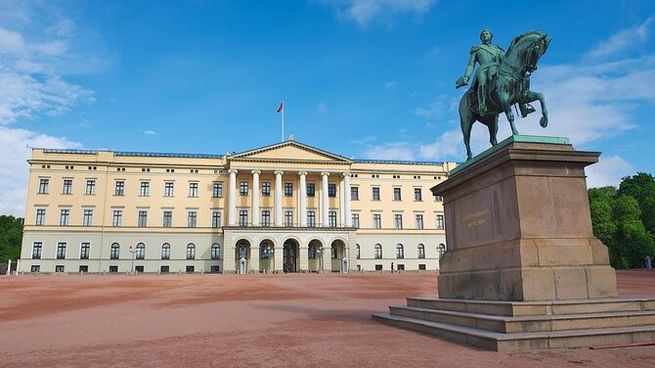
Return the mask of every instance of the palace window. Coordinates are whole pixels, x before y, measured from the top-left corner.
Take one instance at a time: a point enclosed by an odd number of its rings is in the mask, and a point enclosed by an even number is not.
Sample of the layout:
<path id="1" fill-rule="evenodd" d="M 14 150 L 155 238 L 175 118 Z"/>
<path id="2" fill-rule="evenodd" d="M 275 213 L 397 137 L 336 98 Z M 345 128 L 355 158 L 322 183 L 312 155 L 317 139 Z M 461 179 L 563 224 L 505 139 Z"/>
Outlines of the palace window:
<path id="1" fill-rule="evenodd" d="M 122 224 L 122 210 L 113 210 L 112 225 L 112 226 L 116 227 L 120 227 Z"/>
<path id="2" fill-rule="evenodd" d="M 400 201 L 402 200 L 401 195 L 401 188 L 397 187 L 395 188 L 393 188 L 393 200 L 396 201 Z"/>
<path id="3" fill-rule="evenodd" d="M 289 182 L 285 182 L 284 185 L 284 195 L 289 197 L 293 196 L 293 183 Z"/>
<path id="4" fill-rule="evenodd" d="M 141 260 L 145 259 L 145 245 L 144 243 L 140 243 L 136 245 L 135 257 L 137 260 Z"/>
<path id="5" fill-rule="evenodd" d="M 168 210 L 163 211 L 162 227 L 171 227 L 172 225 L 172 211 Z"/>
<path id="6" fill-rule="evenodd" d="M 358 187 L 351 187 L 351 200 L 359 200 L 359 192 Z"/>
<path id="7" fill-rule="evenodd" d="M 377 229 L 381 229 L 382 227 L 381 214 L 376 214 L 373 214 L 373 228 Z"/>
<path id="8" fill-rule="evenodd" d="M 212 226 L 213 228 L 217 228 L 221 227 L 221 212 L 219 211 L 213 211 L 212 214 Z"/>
<path id="9" fill-rule="evenodd" d="M 171 247 L 169 243 L 165 243 L 162 245 L 161 252 L 161 259 L 164 260 L 169 260 L 170 258 L 170 249 Z"/>
<path id="10" fill-rule="evenodd" d="M 402 214 L 397 213 L 395 214 L 394 215 L 394 220 L 395 228 L 397 229 L 401 229 L 403 228 L 402 219 Z"/>
<path id="11" fill-rule="evenodd" d="M 422 189 L 420 188 L 414 188 L 414 200 L 417 201 L 422 201 Z"/>
<path id="12" fill-rule="evenodd" d="M 59 225 L 62 226 L 67 226 L 69 225 L 70 211 L 69 209 L 61 209 L 60 212 L 60 218 Z"/>
<path id="13" fill-rule="evenodd" d="M 141 181 L 140 184 L 140 190 L 139 195 L 142 196 L 149 196 L 150 183 L 146 181 Z"/>
<path id="14" fill-rule="evenodd" d="M 337 212 L 335 211 L 329 211 L 328 216 L 328 225 L 331 227 L 336 227 L 337 225 Z"/>
<path id="15" fill-rule="evenodd" d="M 96 181 L 91 179 L 86 181 L 85 195 L 95 195 L 96 185 Z"/>
<path id="16" fill-rule="evenodd" d="M 34 242 L 33 245 L 32 259 L 40 259 L 42 254 L 42 242 Z"/>
<path id="17" fill-rule="evenodd" d="M 336 184 L 328 184 L 328 197 L 336 197 Z"/>
<path id="18" fill-rule="evenodd" d="M 38 194 L 47 194 L 48 192 L 49 183 L 49 179 L 43 178 L 41 178 L 39 182 L 39 185 Z"/>
<path id="19" fill-rule="evenodd" d="M 382 246 L 379 244 L 375 244 L 374 249 L 374 258 L 377 259 L 382 259 Z"/>
<path id="20" fill-rule="evenodd" d="M 239 213 L 239 226 L 247 226 L 248 224 L 248 211 L 246 210 L 240 210 Z"/>
<path id="21" fill-rule="evenodd" d="M 404 248 L 402 244 L 397 244 L 396 247 L 396 258 L 399 259 L 403 259 L 404 257 Z"/>
<path id="22" fill-rule="evenodd" d="M 262 182 L 262 196 L 270 196 L 271 192 L 271 182 L 267 181 L 263 181 L 265 182 Z"/>
<path id="23" fill-rule="evenodd" d="M 64 179 L 63 182 L 62 194 L 72 194 L 73 179 Z"/>
<path id="24" fill-rule="evenodd" d="M 195 259 L 196 253 L 196 249 L 194 244 L 193 243 L 189 243 L 187 246 L 186 258 L 187 260 L 191 260 Z"/>
<path id="25" fill-rule="evenodd" d="M 147 220 L 148 212 L 145 210 L 139 210 L 138 213 L 138 217 L 137 226 L 140 227 L 146 227 L 147 225 Z"/>
<path id="26" fill-rule="evenodd" d="M 114 243 L 111 245 L 110 252 L 110 259 L 119 259 L 120 250 L 120 246 L 118 243 Z"/>
<path id="27" fill-rule="evenodd" d="M 91 209 L 84 209 L 83 212 L 83 226 L 92 226 L 93 210 Z"/>
<path id="28" fill-rule="evenodd" d="M 360 215 L 357 213 L 352 213 L 352 227 L 359 228 L 360 226 Z"/>
<path id="29" fill-rule="evenodd" d="M 117 196 L 123 196 L 124 194 L 125 182 L 123 181 L 115 181 L 115 188 L 114 195 Z"/>
<path id="30" fill-rule="evenodd" d="M 215 182 L 214 184 L 213 182 L 212 193 L 212 197 L 214 198 L 218 198 L 223 197 L 223 184 L 220 182 Z"/>
<path id="31" fill-rule="evenodd" d="M 241 181 L 240 184 L 240 196 L 247 196 L 248 194 L 248 182 L 246 181 Z"/>
<path id="32" fill-rule="evenodd" d="M 64 242 L 59 242 L 57 246 L 57 250 L 56 257 L 58 259 L 65 259 L 66 255 L 66 248 L 67 244 Z"/>
<path id="33" fill-rule="evenodd" d="M 285 222 L 285 226 L 288 227 L 292 227 L 293 225 L 293 211 L 287 210 L 284 214 Z"/>
<path id="34" fill-rule="evenodd" d="M 425 246 L 422 244 L 418 244 L 417 253 L 418 251 L 418 258 L 420 259 L 424 259 L 425 257 Z"/>
<path id="35" fill-rule="evenodd" d="M 188 226 L 189 228 L 193 228 L 197 227 L 197 212 L 195 211 L 188 211 Z"/>
<path id="36" fill-rule="evenodd" d="M 315 197 L 316 188 L 315 183 L 307 183 L 306 186 L 307 192 L 307 196 L 310 197 Z"/>
<path id="37" fill-rule="evenodd" d="M 421 214 L 417 214 L 415 215 L 416 221 L 416 228 L 419 229 L 423 229 L 424 227 L 423 215 Z"/>
<path id="38" fill-rule="evenodd" d="M 80 252 L 80 259 L 89 259 L 90 251 L 90 243 L 86 242 L 82 242 L 84 243 L 81 243 Z"/>
<path id="39" fill-rule="evenodd" d="M 436 217 L 436 223 L 437 229 L 443 230 L 445 228 L 444 219 L 444 215 L 442 214 L 437 214 Z"/>
<path id="40" fill-rule="evenodd" d="M 356 259 L 360 259 L 361 257 L 361 249 L 359 244 L 356 244 Z"/>
<path id="41" fill-rule="evenodd" d="M 214 243 L 211 247 L 211 259 L 213 260 L 217 260 L 221 259 L 221 251 L 220 246 L 218 243 Z"/>
<path id="42" fill-rule="evenodd" d="M 164 196 L 167 197 L 173 197 L 174 195 L 174 182 L 165 182 L 164 185 Z"/>
<path id="43" fill-rule="evenodd" d="M 261 222 L 262 226 L 266 226 L 267 227 L 271 225 L 271 214 L 270 210 L 262 210 L 261 217 Z"/>
<path id="44" fill-rule="evenodd" d="M 307 214 L 307 226 L 311 227 L 315 227 L 316 225 L 316 212 L 314 211 L 308 211 Z"/>
<path id="45" fill-rule="evenodd" d="M 380 199 L 380 188 L 378 187 L 372 187 L 372 200 L 377 201 L 381 200 Z"/>
<path id="46" fill-rule="evenodd" d="M 46 209 L 42 208 L 38 208 L 36 212 L 36 216 L 35 223 L 37 225 L 44 225 L 45 223 Z"/>
<path id="47" fill-rule="evenodd" d="M 198 183 L 196 182 L 193 182 L 189 183 L 189 197 L 198 197 Z"/>

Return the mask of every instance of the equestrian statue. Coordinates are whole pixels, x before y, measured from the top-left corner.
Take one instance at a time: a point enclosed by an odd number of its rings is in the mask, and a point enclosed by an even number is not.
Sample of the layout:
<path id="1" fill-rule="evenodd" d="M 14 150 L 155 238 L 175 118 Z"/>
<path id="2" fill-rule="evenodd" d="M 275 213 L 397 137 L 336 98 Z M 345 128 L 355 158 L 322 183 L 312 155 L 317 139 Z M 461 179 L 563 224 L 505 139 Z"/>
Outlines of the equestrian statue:
<path id="1" fill-rule="evenodd" d="M 514 114 L 510 108 L 517 103 L 523 118 L 536 110 L 528 103 L 539 100 L 541 106 L 542 114 L 540 125 L 545 128 L 548 124 L 548 113 L 543 94 L 529 90 L 530 75 L 537 69 L 537 63 L 546 51 L 551 39 L 545 34 L 535 30 L 524 33 L 513 39 L 506 53 L 502 48 L 491 43 L 493 35 L 489 29 L 483 29 L 480 34 L 481 44 L 471 48 L 469 62 L 463 76 L 456 81 L 456 89 L 469 84 L 469 79 L 477 62 L 479 66 L 470 84 L 470 89 L 462 96 L 459 106 L 460 123 L 467 152 L 467 161 L 473 157 L 470 147 L 470 136 L 472 125 L 476 120 L 488 126 L 492 146 L 497 144 L 498 115 L 504 112 L 509 122 L 513 135 L 519 134 L 514 123 Z"/>

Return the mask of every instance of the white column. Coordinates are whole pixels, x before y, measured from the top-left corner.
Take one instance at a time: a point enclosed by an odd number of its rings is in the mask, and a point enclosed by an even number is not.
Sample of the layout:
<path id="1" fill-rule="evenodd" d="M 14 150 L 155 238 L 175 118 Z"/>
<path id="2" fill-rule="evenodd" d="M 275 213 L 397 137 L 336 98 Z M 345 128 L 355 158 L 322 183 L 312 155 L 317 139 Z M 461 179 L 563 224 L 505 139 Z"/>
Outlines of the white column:
<path id="1" fill-rule="evenodd" d="M 282 185 L 282 179 L 283 171 L 277 170 L 275 173 L 275 199 L 274 203 L 275 209 L 275 226 L 283 226 L 282 201 L 282 194 L 283 190 Z"/>
<path id="2" fill-rule="evenodd" d="M 320 196 L 321 218 L 321 223 L 323 227 L 327 227 L 329 225 L 328 216 L 329 209 L 328 198 L 328 180 L 329 172 L 321 172 L 321 192 Z"/>
<path id="3" fill-rule="evenodd" d="M 5 275 L 10 275 L 11 270 L 12 260 L 11 259 L 9 260 L 8 261 L 7 269 Z"/>
<path id="4" fill-rule="evenodd" d="M 345 214 L 345 227 L 352 227 L 352 217 L 350 208 L 351 192 L 350 182 L 351 174 L 349 173 L 344 173 L 344 190 L 343 194 L 344 198 L 344 204 L 343 211 Z"/>
<path id="5" fill-rule="evenodd" d="M 260 170 L 252 170 L 253 178 L 252 192 L 251 215 L 251 222 L 253 226 L 259 226 L 260 223 L 259 208 L 260 186 L 259 181 Z"/>
<path id="6" fill-rule="evenodd" d="M 307 227 L 307 199 L 306 178 L 307 172 L 300 171 L 299 174 L 300 178 L 299 183 L 299 223 L 301 227 Z"/>
<path id="7" fill-rule="evenodd" d="M 339 187 L 339 217 L 340 223 L 339 221 L 338 226 L 345 226 L 345 219 L 346 215 L 345 210 L 345 197 L 344 192 L 345 194 L 344 183 L 344 177 L 342 176 L 340 180 Z"/>
<path id="8" fill-rule="evenodd" d="M 229 175 L 229 179 L 228 202 L 228 225 L 232 226 L 236 225 L 235 218 L 236 220 L 236 175 L 238 171 L 235 169 L 231 169 L 228 171 Z"/>

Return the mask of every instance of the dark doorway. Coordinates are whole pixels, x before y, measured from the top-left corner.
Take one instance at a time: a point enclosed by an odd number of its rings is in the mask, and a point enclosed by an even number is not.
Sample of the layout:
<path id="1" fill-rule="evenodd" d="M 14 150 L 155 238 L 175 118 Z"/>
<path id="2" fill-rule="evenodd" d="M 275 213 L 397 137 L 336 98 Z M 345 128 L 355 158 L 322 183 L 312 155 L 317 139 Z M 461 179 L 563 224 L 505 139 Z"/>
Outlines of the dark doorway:
<path id="1" fill-rule="evenodd" d="M 297 254 L 298 256 L 299 247 L 297 243 L 293 240 L 290 239 L 284 242 L 283 249 L 283 271 L 286 273 L 294 273 L 298 271 L 297 263 L 298 259 Z"/>

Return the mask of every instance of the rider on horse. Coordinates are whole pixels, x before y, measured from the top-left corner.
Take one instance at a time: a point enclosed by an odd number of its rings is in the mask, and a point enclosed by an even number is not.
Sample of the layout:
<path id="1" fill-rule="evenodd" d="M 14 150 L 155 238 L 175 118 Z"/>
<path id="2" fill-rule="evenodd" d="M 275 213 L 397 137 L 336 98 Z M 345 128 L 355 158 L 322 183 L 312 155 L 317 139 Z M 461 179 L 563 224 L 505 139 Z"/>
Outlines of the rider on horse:
<path id="1" fill-rule="evenodd" d="M 480 38 L 482 44 L 472 47 L 470 53 L 470 58 L 466 69 L 464 75 L 456 81 L 456 89 L 468 84 L 469 78 L 475 67 L 477 61 L 480 65 L 471 85 L 472 89 L 477 87 L 477 94 L 479 105 L 479 114 L 483 116 L 487 113 L 486 97 L 490 91 L 486 91 L 487 83 L 491 81 L 498 71 L 498 66 L 505 56 L 505 52 L 502 48 L 491 43 L 493 35 L 490 29 L 483 29 L 480 34 Z M 521 104 L 519 105 L 523 118 L 535 110 L 528 104 Z"/>

